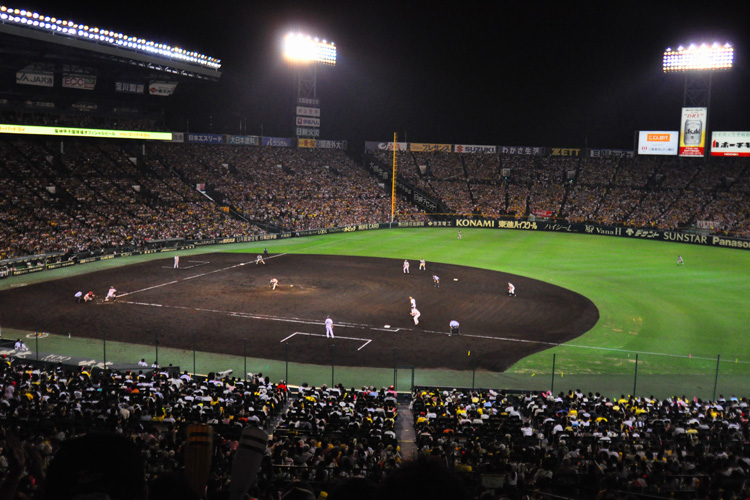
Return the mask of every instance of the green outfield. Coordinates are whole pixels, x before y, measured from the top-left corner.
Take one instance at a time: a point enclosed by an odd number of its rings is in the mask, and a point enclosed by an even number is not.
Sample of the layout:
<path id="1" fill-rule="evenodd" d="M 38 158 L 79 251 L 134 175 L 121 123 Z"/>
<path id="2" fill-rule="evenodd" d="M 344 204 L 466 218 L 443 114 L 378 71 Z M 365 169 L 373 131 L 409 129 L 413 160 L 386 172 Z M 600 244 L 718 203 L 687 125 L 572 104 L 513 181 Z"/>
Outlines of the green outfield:
<path id="1" fill-rule="evenodd" d="M 750 251 L 591 235 L 548 233 L 514 230 L 462 229 L 463 238 L 458 240 L 455 228 L 416 228 L 368 231 L 196 249 L 183 254 L 225 250 L 257 253 L 265 247 L 272 253 L 297 253 L 372 256 L 416 261 L 421 258 L 432 261 L 490 269 L 526 276 L 571 289 L 590 298 L 600 310 L 600 320 L 592 330 L 575 340 L 521 360 L 504 374 L 417 373 L 416 383 L 440 383 L 444 385 L 504 386 L 522 389 L 574 388 L 619 392 L 682 393 L 710 397 L 716 392 L 750 392 L 750 346 L 747 337 L 750 320 Z M 12 281 L 48 279 L 60 272 L 83 272 L 113 265 L 122 265 L 154 255 L 108 261 L 5 280 L 0 285 L 9 286 Z M 393 374 L 371 372 L 378 382 L 393 380 Z M 683 256 L 685 265 L 677 265 L 678 255 Z"/>
<path id="2" fill-rule="evenodd" d="M 600 310 L 601 319 L 590 332 L 571 343 L 553 349 L 572 372 L 601 374 L 631 372 L 635 354 L 639 354 L 639 367 L 645 373 L 686 374 L 704 360 L 714 365 L 718 354 L 726 363 L 721 373 L 750 374 L 750 346 L 747 341 L 750 320 L 750 252 L 685 244 L 648 241 L 602 236 L 482 229 L 463 229 L 463 239 L 457 240 L 455 229 L 399 229 L 387 231 L 363 232 L 283 241 L 273 246 L 273 252 L 315 253 L 419 259 L 490 269 L 531 277 L 573 290 L 590 298 Z M 514 366 L 512 371 L 523 372 L 547 369 L 551 353 L 545 352 L 526 359 Z M 678 254 L 684 258 L 685 265 L 677 265 Z"/>

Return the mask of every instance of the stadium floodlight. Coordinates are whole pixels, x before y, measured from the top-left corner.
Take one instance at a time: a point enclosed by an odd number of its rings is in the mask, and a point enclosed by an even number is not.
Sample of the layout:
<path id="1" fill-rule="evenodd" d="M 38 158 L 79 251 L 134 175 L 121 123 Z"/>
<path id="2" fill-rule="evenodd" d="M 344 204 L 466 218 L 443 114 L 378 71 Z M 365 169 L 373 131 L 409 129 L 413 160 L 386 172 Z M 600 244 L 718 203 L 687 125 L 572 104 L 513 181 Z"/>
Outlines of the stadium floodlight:
<path id="1" fill-rule="evenodd" d="M 663 69 L 664 73 L 677 72 L 712 71 L 730 70 L 733 66 L 734 50 L 731 44 L 727 43 L 721 45 L 717 43 L 709 44 L 704 43 L 699 45 L 695 44 L 691 44 L 686 47 L 680 46 L 675 50 L 667 48 L 663 55 Z"/>
<path id="2" fill-rule="evenodd" d="M 335 66 L 337 54 L 336 46 L 332 43 L 299 33 L 288 33 L 284 39 L 284 57 L 291 62 L 300 63 L 317 63 L 331 66 Z"/>
<path id="3" fill-rule="evenodd" d="M 221 60 L 195 52 L 188 52 L 180 48 L 159 44 L 158 50 L 155 43 L 141 38 L 129 36 L 67 20 L 42 15 L 36 12 L 11 8 L 0 4 L 0 24 L 4 24 L 34 29 L 54 34 L 62 34 L 83 40 L 105 45 L 111 45 L 119 48 L 132 50 L 158 56 L 165 57 L 217 71 L 221 68 Z"/>

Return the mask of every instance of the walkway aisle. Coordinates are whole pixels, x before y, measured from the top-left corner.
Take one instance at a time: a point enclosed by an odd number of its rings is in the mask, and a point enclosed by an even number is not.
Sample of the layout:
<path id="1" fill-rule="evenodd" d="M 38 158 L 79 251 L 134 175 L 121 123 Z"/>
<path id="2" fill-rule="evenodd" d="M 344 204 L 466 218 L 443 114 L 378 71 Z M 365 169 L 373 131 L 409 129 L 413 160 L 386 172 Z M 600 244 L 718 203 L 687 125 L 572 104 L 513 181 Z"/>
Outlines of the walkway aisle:
<path id="1" fill-rule="evenodd" d="M 416 444 L 416 433 L 413 424 L 413 416 L 408 403 L 399 403 L 397 409 L 398 413 L 398 417 L 395 430 L 398 442 L 401 449 L 401 455 L 404 461 L 416 460 L 418 451 Z"/>

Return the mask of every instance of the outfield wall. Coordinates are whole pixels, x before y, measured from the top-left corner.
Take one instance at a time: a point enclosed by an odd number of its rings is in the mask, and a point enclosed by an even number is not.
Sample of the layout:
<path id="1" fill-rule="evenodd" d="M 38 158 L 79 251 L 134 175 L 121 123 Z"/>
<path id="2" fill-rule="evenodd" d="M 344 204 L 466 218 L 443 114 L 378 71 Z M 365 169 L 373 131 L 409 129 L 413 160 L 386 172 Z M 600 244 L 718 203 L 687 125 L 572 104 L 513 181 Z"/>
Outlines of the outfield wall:
<path id="1" fill-rule="evenodd" d="M 145 248 L 130 248 L 126 250 L 115 250 L 97 255 L 81 254 L 74 256 L 47 255 L 43 254 L 0 261 L 0 266 L 11 266 L 9 270 L 0 277 L 23 275 L 47 270 L 128 256 L 180 251 L 204 246 L 276 240 L 297 237 L 394 228 L 411 228 L 415 227 L 438 228 L 452 227 L 458 229 L 471 228 L 556 232 L 586 234 L 634 239 L 675 242 L 707 246 L 750 250 L 750 240 L 714 235 L 705 235 L 680 231 L 671 231 L 582 223 L 572 223 L 543 220 L 520 220 L 474 219 L 458 218 L 458 219 L 438 221 L 408 221 L 388 223 L 374 223 L 292 232 L 198 240 L 167 240 L 149 243 Z"/>

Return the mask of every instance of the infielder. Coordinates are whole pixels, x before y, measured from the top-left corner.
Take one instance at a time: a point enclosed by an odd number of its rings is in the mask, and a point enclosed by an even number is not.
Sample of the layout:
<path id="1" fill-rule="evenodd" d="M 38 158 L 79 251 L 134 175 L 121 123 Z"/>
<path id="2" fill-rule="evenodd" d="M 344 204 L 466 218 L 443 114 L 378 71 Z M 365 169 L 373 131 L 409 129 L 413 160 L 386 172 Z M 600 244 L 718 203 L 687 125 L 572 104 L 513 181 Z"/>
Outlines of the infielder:
<path id="1" fill-rule="evenodd" d="M 403 273 L 409 274 L 410 273 L 409 270 L 410 265 L 408 261 L 409 260 L 404 260 L 403 267 Z"/>
<path id="2" fill-rule="evenodd" d="M 421 260 L 420 258 L 419 270 L 426 270 L 426 263 L 424 258 L 422 258 Z"/>
<path id="3" fill-rule="evenodd" d="M 450 333 L 451 337 L 454 334 L 459 335 L 459 322 L 455 320 L 451 320 L 449 324 L 450 329 Z"/>
<path id="4" fill-rule="evenodd" d="M 265 265 L 265 262 L 262 255 L 258 254 L 260 255 L 257 255 L 255 263 L 257 265 L 261 263 Z"/>
<path id="5" fill-rule="evenodd" d="M 411 315 L 413 318 L 415 326 L 419 324 L 419 318 L 421 315 L 421 314 L 418 309 L 414 308 L 412 308 L 411 311 Z"/>
<path id="6" fill-rule="evenodd" d="M 409 298 L 410 302 L 411 309 L 416 309 L 416 300 L 414 298 L 410 296 Z"/>
<path id="7" fill-rule="evenodd" d="M 508 295 L 512 297 L 515 297 L 516 295 L 515 291 L 515 287 L 512 283 L 508 282 Z"/>
<path id="8" fill-rule="evenodd" d="M 333 326 L 333 322 L 331 318 L 327 317 L 325 321 L 326 335 L 327 338 L 334 338 Z"/>
<path id="9" fill-rule="evenodd" d="M 173 267 L 174 269 L 178 269 L 179 267 L 179 263 L 180 259 L 179 255 L 175 255 L 174 258 L 174 263 Z"/>
<path id="10" fill-rule="evenodd" d="M 437 275 L 433 275 L 433 282 L 435 287 L 439 287 L 440 285 L 440 279 Z"/>
<path id="11" fill-rule="evenodd" d="M 278 279 L 274 278 L 273 277 L 270 281 L 270 285 L 273 291 L 274 290 L 278 284 Z"/>

